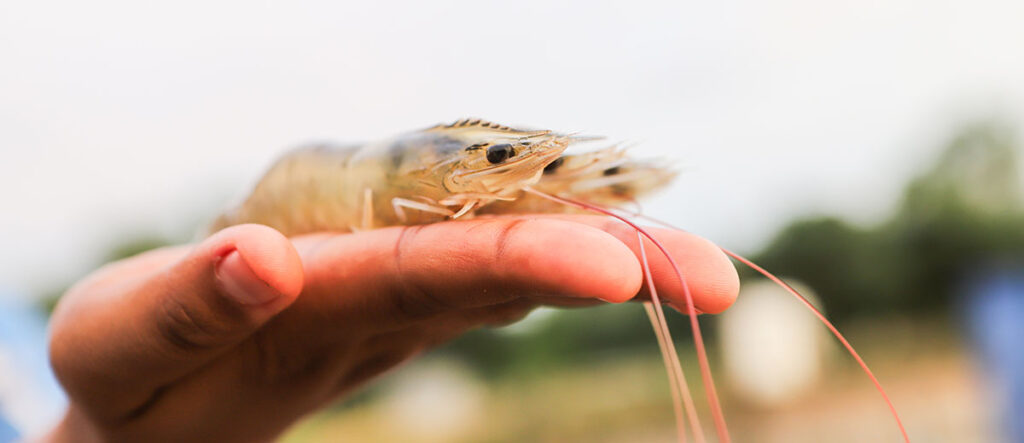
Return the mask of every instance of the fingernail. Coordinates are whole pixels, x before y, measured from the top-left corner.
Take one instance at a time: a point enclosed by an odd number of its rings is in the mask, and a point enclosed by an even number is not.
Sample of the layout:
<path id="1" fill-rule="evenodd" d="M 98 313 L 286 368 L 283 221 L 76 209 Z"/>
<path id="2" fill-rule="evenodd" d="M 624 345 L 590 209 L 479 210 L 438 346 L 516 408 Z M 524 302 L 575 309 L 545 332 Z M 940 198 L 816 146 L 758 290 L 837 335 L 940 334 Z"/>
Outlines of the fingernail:
<path id="1" fill-rule="evenodd" d="M 280 294 L 270 286 L 258 278 L 237 251 L 232 251 L 221 259 L 215 266 L 215 274 L 224 293 L 233 300 L 243 305 L 251 306 L 265 304 L 277 298 Z"/>

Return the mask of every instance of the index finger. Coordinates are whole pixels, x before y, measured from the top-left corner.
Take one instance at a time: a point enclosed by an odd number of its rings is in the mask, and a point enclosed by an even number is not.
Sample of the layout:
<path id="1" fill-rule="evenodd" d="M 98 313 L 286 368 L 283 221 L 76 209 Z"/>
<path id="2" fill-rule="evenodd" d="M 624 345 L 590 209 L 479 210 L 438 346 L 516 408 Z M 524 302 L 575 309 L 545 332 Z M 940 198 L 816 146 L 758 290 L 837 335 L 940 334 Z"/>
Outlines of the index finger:
<path id="1" fill-rule="evenodd" d="M 740 285 L 738 273 L 727 255 L 713 242 L 691 233 L 674 229 L 643 227 L 660 242 L 673 257 L 693 297 L 696 309 L 704 313 L 719 313 L 730 307 L 737 297 Z M 645 236 L 644 245 L 653 279 L 663 300 L 672 302 L 676 306 L 686 306 L 683 288 L 668 258 Z M 616 237 L 625 244 L 639 257 L 640 249 L 636 230 L 630 226 L 609 217 L 593 215 L 557 215 L 553 217 L 598 228 Z M 648 296 L 648 289 L 645 285 L 639 295 Z"/>
<path id="2" fill-rule="evenodd" d="M 635 232 L 627 226 L 603 217 L 575 216 L 530 216 L 502 217 L 401 228 L 393 228 L 321 239 L 316 251 L 307 260 L 307 288 L 313 293 L 329 292 L 349 294 L 326 298 L 303 296 L 303 300 L 318 298 L 317 305 L 341 316 L 353 316 L 357 319 L 416 320 L 447 310 L 477 307 L 506 302 L 520 296 L 552 295 L 600 299 L 612 302 L 626 301 L 640 293 L 642 278 Z M 686 275 L 697 305 L 703 312 L 719 312 L 732 303 L 739 288 L 735 270 L 718 248 L 706 240 L 684 232 L 654 228 L 653 232 L 673 253 Z M 656 281 L 671 301 L 682 301 L 682 291 L 668 262 L 656 252 L 651 252 L 650 260 Z M 651 244 L 647 251 L 657 251 Z M 358 294 L 373 294 L 362 298 Z"/>
<path id="3" fill-rule="evenodd" d="M 501 303 L 523 296 L 554 295 L 596 298 L 618 302 L 632 298 L 641 286 L 640 264 L 627 246 L 604 230 L 564 220 L 538 218 L 503 218 L 439 223 L 419 226 L 389 228 L 355 234 L 320 237 L 308 244 L 301 238 L 295 240 L 300 253 L 305 249 L 307 288 L 299 302 L 315 304 L 320 311 L 334 313 L 333 319 L 346 318 L 358 321 L 405 323 L 425 318 L 444 311 L 473 308 Z"/>

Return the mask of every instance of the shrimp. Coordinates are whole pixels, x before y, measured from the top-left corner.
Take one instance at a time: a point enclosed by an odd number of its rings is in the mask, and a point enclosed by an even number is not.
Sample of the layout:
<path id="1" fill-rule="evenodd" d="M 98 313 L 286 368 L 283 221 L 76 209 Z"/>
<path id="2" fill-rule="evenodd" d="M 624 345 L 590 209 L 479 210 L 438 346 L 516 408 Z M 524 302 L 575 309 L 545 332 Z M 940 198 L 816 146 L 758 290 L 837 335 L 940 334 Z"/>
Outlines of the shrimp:
<path id="1" fill-rule="evenodd" d="M 568 146 L 596 138 L 538 130 L 513 128 L 478 119 L 463 119 L 450 124 L 442 124 L 377 142 L 348 146 L 320 145 L 293 150 L 274 164 L 240 205 L 220 216 L 210 227 L 212 232 L 234 224 L 257 223 L 268 225 L 289 236 L 320 231 L 352 232 L 386 226 L 421 224 L 491 214 L 595 212 L 619 219 L 637 231 L 638 240 L 649 239 L 671 264 L 683 288 L 702 378 L 719 441 L 729 442 L 729 434 L 715 390 L 693 302 L 683 274 L 668 251 L 655 238 L 629 218 L 642 217 L 677 230 L 671 225 L 619 208 L 669 184 L 677 173 L 654 160 L 634 160 L 618 145 L 579 154 L 564 154 Z M 696 441 L 705 440 L 660 304 L 645 251 L 640 240 L 641 263 L 652 301 L 644 303 L 665 362 L 672 391 L 679 441 L 685 441 L 684 411 Z M 770 278 L 804 303 L 825 324 L 862 367 L 885 400 L 905 440 L 910 441 L 894 406 L 868 367 L 834 326 L 790 286 L 745 258 L 723 249 L 725 253 Z"/>
<path id="2" fill-rule="evenodd" d="M 217 219 L 210 228 L 215 231 L 234 224 L 258 223 L 270 226 L 289 236 L 318 231 L 353 231 L 385 226 L 429 223 L 469 216 L 477 209 L 495 201 L 512 200 L 523 188 L 539 181 L 544 168 L 556 160 L 577 137 L 540 130 L 515 129 L 477 119 L 467 119 L 401 135 L 394 138 L 360 146 L 335 146 L 325 145 L 300 148 L 289 153 L 273 165 L 242 204 Z"/>

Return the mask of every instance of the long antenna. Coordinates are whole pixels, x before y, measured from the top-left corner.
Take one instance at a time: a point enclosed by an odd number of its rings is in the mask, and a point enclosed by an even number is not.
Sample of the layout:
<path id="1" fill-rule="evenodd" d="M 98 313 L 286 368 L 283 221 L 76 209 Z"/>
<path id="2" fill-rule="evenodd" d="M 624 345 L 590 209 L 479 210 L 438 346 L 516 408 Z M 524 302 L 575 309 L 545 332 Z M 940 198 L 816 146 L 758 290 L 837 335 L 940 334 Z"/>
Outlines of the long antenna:
<path id="1" fill-rule="evenodd" d="M 802 295 L 788 284 L 779 278 L 747 259 L 724 248 L 720 248 L 724 253 L 746 265 L 773 281 L 799 300 L 803 304 L 825 325 L 847 350 L 860 366 L 875 386 L 888 406 L 905 441 L 909 443 L 909 437 L 899 416 L 892 402 L 876 377 L 853 347 L 831 322 Z"/>
<path id="2" fill-rule="evenodd" d="M 724 248 L 720 248 L 724 253 L 754 270 L 774 282 L 795 297 L 821 321 L 841 343 L 856 361 L 872 382 L 885 401 L 902 435 L 905 442 L 909 443 L 910 439 L 899 415 L 894 405 L 876 377 L 864 361 L 847 340 L 830 321 L 803 296 L 798 291 L 778 277 L 746 258 Z M 638 217 L 643 218 L 666 227 L 684 232 L 686 231 L 663 221 L 641 214 L 632 214 Z"/>
<path id="3" fill-rule="evenodd" d="M 588 203 L 544 193 L 536 190 L 531 187 L 524 187 L 523 190 L 530 193 L 549 200 L 610 216 L 617 219 L 630 226 L 650 240 L 662 253 L 671 264 L 682 286 L 693 335 L 705 391 L 715 424 L 716 432 L 721 443 L 731 442 L 721 406 L 717 395 L 697 317 L 693 298 L 682 272 L 672 256 L 663 245 L 644 229 L 623 216 L 601 207 Z"/>
<path id="4" fill-rule="evenodd" d="M 651 301 L 643 303 L 657 338 L 670 383 L 670 387 L 673 397 L 673 407 L 676 417 L 677 435 L 679 442 L 686 442 L 685 428 L 680 405 L 682 401 L 693 432 L 695 441 L 701 443 L 705 442 L 702 428 L 687 384 L 673 340 L 670 334 L 653 278 L 641 234 L 637 230 L 637 235 L 644 274 L 651 296 Z"/>

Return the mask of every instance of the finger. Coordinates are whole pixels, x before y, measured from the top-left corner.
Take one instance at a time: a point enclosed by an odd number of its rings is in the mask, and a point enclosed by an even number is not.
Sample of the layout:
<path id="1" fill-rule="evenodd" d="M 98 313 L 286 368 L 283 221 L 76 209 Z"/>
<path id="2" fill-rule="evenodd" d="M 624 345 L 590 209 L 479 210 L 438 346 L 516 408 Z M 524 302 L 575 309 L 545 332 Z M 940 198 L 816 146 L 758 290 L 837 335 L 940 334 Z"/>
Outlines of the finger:
<path id="1" fill-rule="evenodd" d="M 604 231 L 577 223 L 546 218 L 477 220 L 401 228 L 391 228 L 335 237 L 304 246 L 301 239 L 296 240 L 301 249 L 315 250 L 307 260 L 307 293 L 327 294 L 316 307 L 317 311 L 334 313 L 326 316 L 335 322 L 343 318 L 382 326 L 420 320 L 448 310 L 473 308 L 506 302 L 518 297 L 538 294 L 571 296 L 623 301 L 635 296 L 641 284 L 640 266 L 634 255 L 623 243 Z"/>
<path id="2" fill-rule="evenodd" d="M 733 264 L 717 245 L 706 239 L 684 231 L 645 227 L 666 249 L 678 266 L 698 312 L 707 313 L 720 313 L 733 304 L 737 298 L 740 284 L 738 274 Z M 662 299 L 676 306 L 686 307 L 684 289 L 676 273 L 676 269 L 655 244 L 644 237 L 644 251 L 647 255 L 653 279 Z M 623 223 L 609 219 L 593 220 L 589 219 L 581 223 L 601 227 L 624 242 L 639 256 L 640 250 L 635 229 Z M 648 295 L 646 284 L 640 295 Z"/>
<path id="3" fill-rule="evenodd" d="M 270 318 L 292 303 L 301 290 L 303 277 L 299 257 L 289 241 L 272 228 L 256 225 L 244 225 L 226 229 L 206 240 L 167 267 L 153 269 L 120 286 L 102 284 L 117 279 L 112 275 L 122 271 L 143 271 L 144 265 L 128 263 L 107 269 L 96 282 L 71 290 L 55 314 L 54 329 L 51 334 L 51 358 L 56 372 L 78 401 L 95 403 L 95 409 L 115 418 L 144 406 L 158 388 L 204 365 L 250 335 Z M 146 263 L 156 260 L 160 253 L 142 257 L 137 261 Z"/>
<path id="4" fill-rule="evenodd" d="M 678 265 L 693 298 L 696 309 L 702 313 L 719 313 L 731 306 L 739 293 L 739 279 L 735 267 L 717 245 L 699 236 L 680 230 L 645 227 L 668 251 Z M 673 267 L 660 250 L 649 240 L 645 238 L 644 248 L 660 298 L 685 312 L 686 303 L 683 288 Z M 639 259 L 640 252 L 636 230 L 622 222 L 603 216 L 579 215 L 557 215 L 552 217 L 600 229 L 612 235 L 629 247 Z M 638 294 L 640 298 L 650 298 L 646 285 Z"/>
<path id="5" fill-rule="evenodd" d="M 511 301 L 489 306 L 464 310 L 454 314 L 462 318 L 465 325 L 465 330 L 471 329 L 481 325 L 492 327 L 501 327 L 515 323 L 523 319 L 534 309 L 540 305 L 536 299 L 528 298 L 520 298 Z M 571 297 L 571 299 L 584 302 L 601 303 L 590 300 Z"/>
<path id="6" fill-rule="evenodd" d="M 555 296 L 548 296 L 541 295 L 528 298 L 537 304 L 549 307 L 566 308 L 576 308 L 598 306 L 607 303 L 600 300 L 575 297 Z"/>

